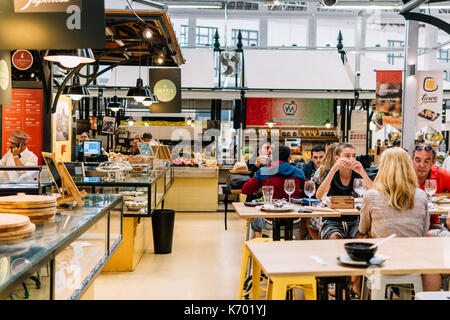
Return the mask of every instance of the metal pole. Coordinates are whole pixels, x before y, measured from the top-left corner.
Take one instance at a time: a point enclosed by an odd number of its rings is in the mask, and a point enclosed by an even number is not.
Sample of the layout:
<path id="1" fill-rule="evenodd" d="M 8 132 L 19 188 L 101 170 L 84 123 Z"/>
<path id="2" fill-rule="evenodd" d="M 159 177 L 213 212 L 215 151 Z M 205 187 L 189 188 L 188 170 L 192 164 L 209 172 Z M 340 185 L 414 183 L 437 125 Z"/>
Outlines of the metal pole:
<path id="1" fill-rule="evenodd" d="M 421 5 L 429 1 L 430 0 L 414 0 L 410 1 L 400 9 L 400 13 L 410 12 L 411 11 L 415 9 Z"/>
<path id="2" fill-rule="evenodd" d="M 410 152 L 412 152 L 415 143 L 416 127 L 416 118 L 415 114 L 416 100 L 417 82 L 415 74 L 415 69 L 417 69 L 418 53 L 418 45 L 419 23 L 420 22 L 408 20 L 406 22 L 405 54 L 403 78 L 402 107 L 402 146 Z"/>

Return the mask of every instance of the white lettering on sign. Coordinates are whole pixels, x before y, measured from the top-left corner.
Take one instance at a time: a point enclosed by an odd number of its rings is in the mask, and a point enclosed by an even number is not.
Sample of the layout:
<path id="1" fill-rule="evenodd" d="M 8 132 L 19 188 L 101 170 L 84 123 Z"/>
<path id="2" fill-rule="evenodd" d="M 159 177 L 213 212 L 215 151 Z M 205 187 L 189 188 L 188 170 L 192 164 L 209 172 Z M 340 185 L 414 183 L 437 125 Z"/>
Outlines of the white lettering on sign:
<path id="1" fill-rule="evenodd" d="M 70 1 L 71 0 L 29 0 L 27 4 L 19 10 L 25 10 L 32 4 L 34 4 L 34 7 L 38 8 L 41 4 L 52 3 L 66 3 Z"/>
<path id="2" fill-rule="evenodd" d="M 81 30 L 81 8 L 76 5 L 72 5 L 68 7 L 66 12 L 70 15 L 66 22 L 66 25 L 69 30 Z"/>

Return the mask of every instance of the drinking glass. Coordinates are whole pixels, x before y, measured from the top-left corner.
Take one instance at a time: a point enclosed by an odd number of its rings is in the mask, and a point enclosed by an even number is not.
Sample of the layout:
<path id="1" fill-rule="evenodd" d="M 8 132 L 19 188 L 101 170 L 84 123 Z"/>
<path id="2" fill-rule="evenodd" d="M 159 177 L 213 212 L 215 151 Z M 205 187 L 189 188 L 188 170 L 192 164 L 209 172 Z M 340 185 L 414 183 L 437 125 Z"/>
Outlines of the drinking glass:
<path id="1" fill-rule="evenodd" d="M 361 178 L 356 178 L 358 179 L 354 179 L 353 188 L 356 193 L 357 193 L 359 198 L 361 198 L 364 194 L 366 190 L 366 187 L 365 180 Z"/>
<path id="2" fill-rule="evenodd" d="M 263 186 L 262 189 L 263 194 L 264 198 L 264 204 L 267 205 L 271 204 L 272 203 L 272 199 L 274 191 L 274 187 L 272 186 Z"/>
<path id="3" fill-rule="evenodd" d="M 289 204 L 291 201 L 291 193 L 292 195 L 295 191 L 295 181 L 292 179 L 288 179 L 284 181 L 284 190 L 289 196 Z"/>
<path id="4" fill-rule="evenodd" d="M 316 190 L 315 184 L 314 180 L 307 180 L 309 181 L 305 181 L 304 187 L 304 191 L 307 196 L 309 197 L 309 204 L 311 207 L 311 197 L 315 194 Z"/>
<path id="5" fill-rule="evenodd" d="M 425 182 L 425 191 L 429 197 L 430 204 L 429 207 L 432 208 L 434 207 L 432 199 L 433 194 L 437 191 L 437 187 L 436 180 L 432 179 L 427 179 Z"/>

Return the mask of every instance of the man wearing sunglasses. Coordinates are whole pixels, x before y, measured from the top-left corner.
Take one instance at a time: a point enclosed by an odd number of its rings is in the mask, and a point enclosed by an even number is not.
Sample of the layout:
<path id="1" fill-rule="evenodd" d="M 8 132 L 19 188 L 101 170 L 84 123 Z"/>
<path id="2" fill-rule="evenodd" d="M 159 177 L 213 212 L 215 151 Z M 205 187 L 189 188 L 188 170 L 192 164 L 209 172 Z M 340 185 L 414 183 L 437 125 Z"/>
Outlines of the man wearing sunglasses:
<path id="1" fill-rule="evenodd" d="M 413 166 L 418 180 L 419 186 L 422 190 L 425 190 L 425 181 L 428 179 L 436 180 L 437 189 L 435 193 L 450 192 L 450 172 L 436 165 L 436 152 L 431 145 L 422 143 L 415 146 L 412 158 L 413 162 Z M 430 229 L 443 229 L 442 225 L 440 223 L 438 215 L 430 215 Z"/>
<path id="2" fill-rule="evenodd" d="M 14 130 L 11 134 L 10 138 L 8 139 L 9 149 L 5 154 L 0 161 L 0 166 L 37 166 L 38 162 L 38 159 L 36 155 L 27 149 L 27 142 L 29 137 L 24 131 Z M 20 176 L 23 172 L 9 171 L 7 172 L 9 181 L 16 181 Z"/>

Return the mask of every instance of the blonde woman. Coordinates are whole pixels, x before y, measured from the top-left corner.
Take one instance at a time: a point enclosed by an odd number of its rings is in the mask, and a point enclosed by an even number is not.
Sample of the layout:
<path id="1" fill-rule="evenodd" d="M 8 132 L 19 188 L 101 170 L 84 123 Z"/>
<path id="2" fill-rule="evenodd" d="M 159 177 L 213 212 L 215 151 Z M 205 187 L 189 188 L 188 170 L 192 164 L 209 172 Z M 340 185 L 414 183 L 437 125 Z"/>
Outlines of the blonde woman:
<path id="1" fill-rule="evenodd" d="M 316 184 L 316 189 L 318 188 L 323 179 L 323 177 L 326 171 L 331 169 L 335 162 L 335 158 L 336 154 L 335 150 L 339 143 L 332 143 L 326 147 L 325 155 L 320 166 L 317 170 L 314 175 L 314 180 Z M 320 232 L 322 224 L 322 220 L 321 217 L 314 217 L 309 219 L 309 223 L 307 223 L 307 227 L 310 235 L 312 239 L 316 240 L 320 239 Z"/>
<path id="2" fill-rule="evenodd" d="M 412 163 L 411 159 L 406 151 L 398 147 L 394 147 L 388 149 L 383 152 L 377 176 L 374 181 L 373 188 L 367 191 L 363 198 L 359 228 L 360 234 L 367 234 L 371 237 L 376 238 L 386 237 L 394 233 L 399 237 L 420 237 L 425 236 L 429 228 L 429 219 L 426 193 L 422 190 L 418 188 L 418 183 Z"/>

